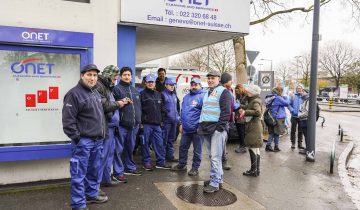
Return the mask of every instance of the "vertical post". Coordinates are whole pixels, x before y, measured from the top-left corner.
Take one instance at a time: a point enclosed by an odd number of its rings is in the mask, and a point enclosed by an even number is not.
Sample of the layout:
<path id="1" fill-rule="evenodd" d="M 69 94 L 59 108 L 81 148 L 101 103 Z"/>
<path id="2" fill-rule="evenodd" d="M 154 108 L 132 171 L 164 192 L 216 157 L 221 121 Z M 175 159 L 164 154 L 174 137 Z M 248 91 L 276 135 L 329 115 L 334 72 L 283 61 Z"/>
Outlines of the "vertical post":
<path id="1" fill-rule="evenodd" d="M 308 128 L 308 145 L 306 145 L 307 154 L 306 155 L 306 160 L 311 162 L 315 162 L 315 150 L 316 128 L 316 114 L 317 102 L 316 98 L 317 86 L 317 79 L 318 57 L 318 49 L 320 37 L 319 34 L 319 28 L 320 6 L 320 0 L 314 0 L 314 4 L 313 27 L 312 40 L 311 63 L 311 74 L 310 91 L 309 110 L 307 126 Z"/>
<path id="2" fill-rule="evenodd" d="M 273 60 L 269 60 L 271 61 L 271 71 L 273 71 Z"/>
<path id="3" fill-rule="evenodd" d="M 136 27 L 132 26 L 118 25 L 117 30 L 117 66 L 120 68 L 127 66 L 131 68 L 133 70 L 132 75 L 132 84 L 135 85 L 136 69 Z"/>

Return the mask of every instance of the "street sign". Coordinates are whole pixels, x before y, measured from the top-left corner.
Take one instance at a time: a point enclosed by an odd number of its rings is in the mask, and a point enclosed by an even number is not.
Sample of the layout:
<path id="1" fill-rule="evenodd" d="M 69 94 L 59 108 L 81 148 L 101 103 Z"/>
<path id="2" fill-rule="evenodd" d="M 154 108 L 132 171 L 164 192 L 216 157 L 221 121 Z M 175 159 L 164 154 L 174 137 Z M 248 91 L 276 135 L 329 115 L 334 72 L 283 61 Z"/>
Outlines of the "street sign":
<path id="1" fill-rule="evenodd" d="M 256 72 L 256 70 L 255 66 L 251 65 L 250 64 L 247 68 L 247 72 L 248 76 L 253 77 Z"/>
<path id="2" fill-rule="evenodd" d="M 260 52 L 258 51 L 246 51 L 247 58 L 249 59 L 250 64 L 252 64 Z"/>
<path id="3" fill-rule="evenodd" d="M 265 98 L 265 96 L 271 93 L 272 89 L 274 86 L 274 72 L 272 71 L 259 71 L 258 74 L 258 85 L 261 89 L 261 93 L 260 95 L 263 101 Z"/>

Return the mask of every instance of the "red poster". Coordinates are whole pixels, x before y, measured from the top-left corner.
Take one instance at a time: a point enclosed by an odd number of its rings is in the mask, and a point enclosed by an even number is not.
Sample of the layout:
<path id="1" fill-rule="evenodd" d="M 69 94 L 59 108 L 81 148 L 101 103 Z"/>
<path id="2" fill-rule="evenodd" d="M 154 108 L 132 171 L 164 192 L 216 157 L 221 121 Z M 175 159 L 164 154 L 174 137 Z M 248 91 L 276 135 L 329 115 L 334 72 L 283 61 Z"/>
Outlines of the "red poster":
<path id="1" fill-rule="evenodd" d="M 57 87 L 49 87 L 49 99 L 59 99 L 59 88 Z"/>
<path id="2" fill-rule="evenodd" d="M 38 99 L 37 97 L 37 102 L 40 103 L 47 103 L 47 91 L 45 90 L 38 90 L 37 93 Z"/>
<path id="3" fill-rule="evenodd" d="M 34 94 L 25 94 L 26 107 L 36 107 L 36 95 Z"/>

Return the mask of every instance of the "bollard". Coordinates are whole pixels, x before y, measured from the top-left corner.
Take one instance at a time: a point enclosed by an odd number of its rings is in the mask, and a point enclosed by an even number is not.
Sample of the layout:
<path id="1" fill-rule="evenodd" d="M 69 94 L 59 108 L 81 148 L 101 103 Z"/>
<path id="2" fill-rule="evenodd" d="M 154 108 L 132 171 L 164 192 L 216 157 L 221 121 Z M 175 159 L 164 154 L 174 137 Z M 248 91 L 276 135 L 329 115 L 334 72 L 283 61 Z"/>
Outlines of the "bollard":
<path id="1" fill-rule="evenodd" d="M 343 141 L 344 132 L 342 128 L 341 128 L 340 141 L 340 142 L 344 142 Z"/>
<path id="2" fill-rule="evenodd" d="M 331 97 L 329 100 L 329 109 L 332 109 L 333 103 L 333 99 Z"/>
<path id="3" fill-rule="evenodd" d="M 330 157 L 330 173 L 333 174 L 333 171 L 335 159 L 335 141 L 334 139 L 331 152 Z"/>
<path id="4" fill-rule="evenodd" d="M 338 135 L 342 134 L 341 133 L 341 124 L 339 124 L 338 129 Z"/>

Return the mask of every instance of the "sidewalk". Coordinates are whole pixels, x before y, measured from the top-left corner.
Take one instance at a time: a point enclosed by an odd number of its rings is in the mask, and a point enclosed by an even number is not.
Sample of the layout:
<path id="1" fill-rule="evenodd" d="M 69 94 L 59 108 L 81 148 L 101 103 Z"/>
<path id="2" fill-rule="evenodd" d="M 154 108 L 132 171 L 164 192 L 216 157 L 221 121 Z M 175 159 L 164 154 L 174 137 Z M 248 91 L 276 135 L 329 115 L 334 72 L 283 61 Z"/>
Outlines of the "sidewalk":
<path id="1" fill-rule="evenodd" d="M 281 152 L 276 153 L 264 151 L 264 146 L 261 150 L 261 173 L 259 177 L 255 178 L 242 176 L 242 172 L 249 168 L 250 162 L 248 153 L 244 154 L 235 154 L 236 144 L 228 144 L 229 161 L 232 166 L 232 170 L 224 172 L 224 179 L 227 185 L 241 192 L 268 209 L 356 209 L 351 200 L 346 194 L 338 174 L 336 161 L 334 169 L 334 174 L 330 174 L 330 153 L 334 139 L 336 142 L 336 160 L 348 144 L 338 142 L 336 122 L 326 122 L 326 127 L 322 128 L 319 122 L 317 126 L 316 159 L 315 163 L 306 162 L 303 155 L 298 154 L 298 149 L 291 150 L 289 136 L 284 136 L 281 140 L 280 146 Z M 89 205 L 89 209 L 159 209 L 163 210 L 176 209 L 170 200 L 157 188 L 155 184 L 170 182 L 203 181 L 208 179 L 209 173 L 209 160 L 204 154 L 199 177 L 195 178 L 190 177 L 185 173 L 179 173 L 166 170 L 157 170 L 150 172 L 144 172 L 141 177 L 128 176 L 128 183 L 109 188 L 102 188 L 108 194 L 110 199 L 106 204 L 96 205 Z M 69 185 L 65 184 L 47 189 L 27 190 L 26 192 L 8 193 L 1 191 L 5 187 L 0 187 L 0 209 L 25 209 L 29 210 L 48 209 L 70 209 L 69 204 L 70 199 L 69 190 Z M 225 207 L 220 207 L 216 209 L 228 209 Z"/>

